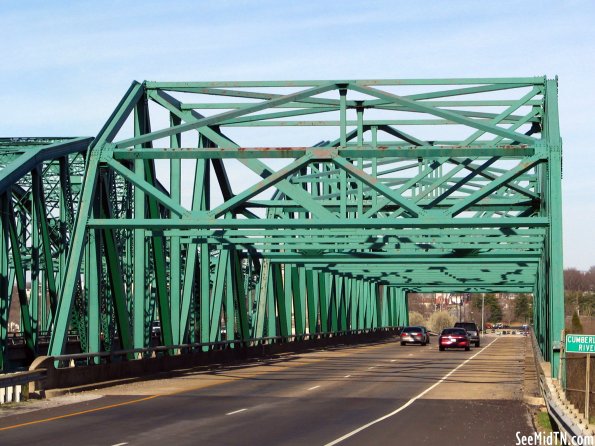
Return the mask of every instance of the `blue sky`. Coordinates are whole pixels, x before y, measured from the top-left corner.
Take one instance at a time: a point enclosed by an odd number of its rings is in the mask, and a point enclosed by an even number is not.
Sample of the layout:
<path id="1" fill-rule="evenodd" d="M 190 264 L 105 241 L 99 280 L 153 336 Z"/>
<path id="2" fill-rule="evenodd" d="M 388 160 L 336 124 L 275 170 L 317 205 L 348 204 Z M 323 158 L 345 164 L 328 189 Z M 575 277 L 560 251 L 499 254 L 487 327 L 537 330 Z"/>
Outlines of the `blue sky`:
<path id="1" fill-rule="evenodd" d="M 160 1 L 18 2 L 0 0 L 0 136 L 95 135 L 132 80 L 235 80 L 454 77 L 559 76 L 561 129 L 564 140 L 564 266 L 585 269 L 595 264 L 595 242 L 592 219 L 595 214 L 595 158 L 590 141 L 595 141 L 595 77 L 595 1 L 503 1 L 493 2 L 459 1 L 423 2 L 375 1 Z"/>

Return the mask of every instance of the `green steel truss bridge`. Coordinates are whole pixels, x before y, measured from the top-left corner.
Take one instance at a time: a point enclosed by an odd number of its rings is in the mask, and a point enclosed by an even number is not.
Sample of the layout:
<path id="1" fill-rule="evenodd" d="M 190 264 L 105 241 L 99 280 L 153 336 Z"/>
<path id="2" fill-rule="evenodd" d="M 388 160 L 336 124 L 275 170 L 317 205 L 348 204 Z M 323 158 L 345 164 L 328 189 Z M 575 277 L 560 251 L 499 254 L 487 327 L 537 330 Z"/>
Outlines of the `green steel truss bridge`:
<path id="1" fill-rule="evenodd" d="M 69 331 L 77 332 L 83 352 L 148 347 L 154 322 L 160 320 L 160 344 L 167 346 L 201 342 L 205 351 L 221 339 L 253 342 L 273 335 L 297 340 L 302 336 L 407 324 L 408 292 L 534 293 L 534 328 L 543 353 L 557 375 L 560 332 L 564 325 L 561 208 L 561 141 L 558 122 L 557 80 L 534 78 L 361 80 L 245 82 L 134 82 L 95 138 L 5 138 L 0 141 L 0 282 L 1 362 L 6 368 L 10 309 L 18 301 L 21 309 L 21 329 L 29 357 L 39 355 L 40 333 L 51 332 L 48 354 L 63 354 Z"/>

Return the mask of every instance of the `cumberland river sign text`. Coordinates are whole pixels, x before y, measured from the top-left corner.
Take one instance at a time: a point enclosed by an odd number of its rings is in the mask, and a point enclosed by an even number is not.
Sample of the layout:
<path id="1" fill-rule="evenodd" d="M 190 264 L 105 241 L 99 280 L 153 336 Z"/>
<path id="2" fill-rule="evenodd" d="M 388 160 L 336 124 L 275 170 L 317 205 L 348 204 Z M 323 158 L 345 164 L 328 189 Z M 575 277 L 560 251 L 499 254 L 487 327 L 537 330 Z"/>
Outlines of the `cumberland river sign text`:
<path id="1" fill-rule="evenodd" d="M 566 337 L 566 353 L 595 353 L 595 335 L 568 334 Z"/>

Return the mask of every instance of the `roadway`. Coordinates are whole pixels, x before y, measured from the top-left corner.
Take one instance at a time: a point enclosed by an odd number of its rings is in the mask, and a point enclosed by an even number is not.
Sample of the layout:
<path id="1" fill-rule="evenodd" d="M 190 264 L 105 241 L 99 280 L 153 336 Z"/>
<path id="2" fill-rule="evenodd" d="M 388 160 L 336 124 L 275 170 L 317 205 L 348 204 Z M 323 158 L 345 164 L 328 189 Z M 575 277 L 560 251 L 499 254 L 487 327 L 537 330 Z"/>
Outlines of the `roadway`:
<path id="1" fill-rule="evenodd" d="M 485 337 L 481 348 L 474 348 L 470 351 L 438 351 L 435 337 L 430 346 L 401 346 L 396 341 L 288 355 L 241 365 L 187 371 L 168 378 L 118 386 L 87 393 L 94 398 L 46 409 L 19 412 L 0 418 L 0 445 L 164 445 L 332 445 L 404 444 L 419 445 L 490 445 L 515 444 L 517 432 L 530 435 L 534 431 L 527 407 L 522 401 L 524 360 L 527 344 L 522 337 Z"/>

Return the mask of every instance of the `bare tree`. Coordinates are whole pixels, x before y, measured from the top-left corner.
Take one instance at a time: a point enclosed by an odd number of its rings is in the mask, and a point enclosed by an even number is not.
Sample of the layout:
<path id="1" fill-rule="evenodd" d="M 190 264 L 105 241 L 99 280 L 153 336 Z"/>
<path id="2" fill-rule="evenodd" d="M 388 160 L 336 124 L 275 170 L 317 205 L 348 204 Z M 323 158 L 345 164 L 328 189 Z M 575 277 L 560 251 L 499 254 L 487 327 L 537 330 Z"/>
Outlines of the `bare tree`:
<path id="1" fill-rule="evenodd" d="M 409 314 L 409 324 L 412 326 L 416 326 L 425 325 L 425 320 L 421 313 L 414 311 L 410 311 Z"/>

